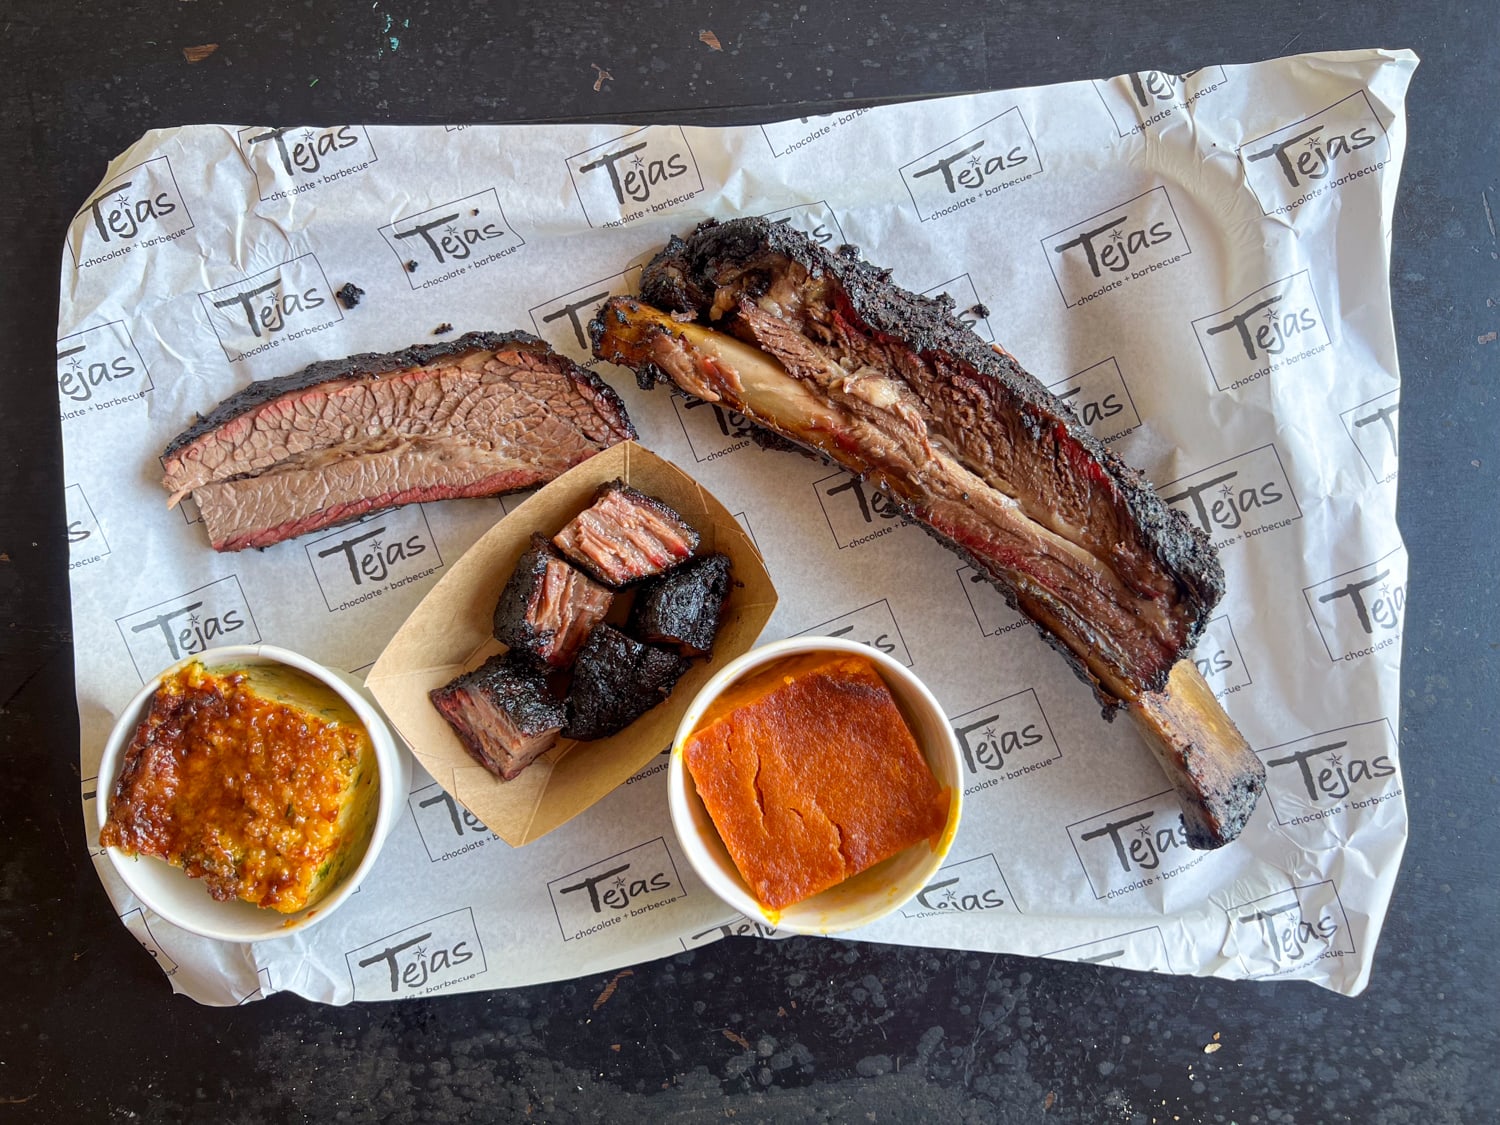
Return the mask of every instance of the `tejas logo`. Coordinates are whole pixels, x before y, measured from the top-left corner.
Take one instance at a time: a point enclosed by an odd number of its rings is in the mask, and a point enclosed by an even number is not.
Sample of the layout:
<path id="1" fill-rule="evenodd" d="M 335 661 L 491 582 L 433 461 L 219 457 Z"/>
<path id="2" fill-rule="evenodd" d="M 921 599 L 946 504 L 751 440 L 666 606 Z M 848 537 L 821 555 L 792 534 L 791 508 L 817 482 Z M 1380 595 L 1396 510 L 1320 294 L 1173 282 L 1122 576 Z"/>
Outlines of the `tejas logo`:
<path id="1" fill-rule="evenodd" d="M 62 421 L 67 421 L 142 398 L 154 388 L 149 373 L 123 321 L 112 321 L 57 340 L 57 382 Z"/>
<path id="2" fill-rule="evenodd" d="M 1081 421 L 1100 441 L 1109 442 L 1125 437 L 1140 426 L 1141 420 L 1116 359 L 1109 357 L 1062 381 L 1049 385 L 1049 389 L 1071 408 Z"/>
<path id="3" fill-rule="evenodd" d="M 88 268 L 128 255 L 136 249 L 179 239 L 195 225 L 179 190 L 167 156 L 162 155 L 128 168 L 101 187 L 70 223 L 68 243 L 76 269 Z"/>
<path id="4" fill-rule="evenodd" d="M 1333 663 L 1354 661 L 1399 644 L 1403 624 L 1407 577 L 1407 556 L 1404 548 L 1397 548 L 1372 563 L 1347 571 L 1305 588 L 1304 597 L 1329 657 Z"/>
<path id="5" fill-rule="evenodd" d="M 687 896 L 664 838 L 659 837 L 550 881 L 547 887 L 564 941 L 580 940 L 663 908 Z"/>
<path id="6" fill-rule="evenodd" d="M 1174 792 L 1170 790 L 1096 815 L 1066 827 L 1076 855 L 1097 900 L 1111 899 L 1133 893 L 1172 878 L 1200 864 L 1209 853 L 1191 851 Z"/>
<path id="7" fill-rule="evenodd" d="M 178 660 L 218 645 L 258 643 L 261 639 L 251 611 L 236 576 L 230 575 L 203 586 L 114 619 L 141 680 Z"/>
<path id="8" fill-rule="evenodd" d="M 991 853 L 944 865 L 900 911 L 908 919 L 986 914 L 993 915 L 1014 915 L 1019 913 L 995 856 Z"/>
<path id="9" fill-rule="evenodd" d="M 309 252 L 238 281 L 199 294 L 201 304 L 229 362 L 238 362 L 326 329 L 342 320 L 342 314 L 317 258 Z"/>
<path id="10" fill-rule="evenodd" d="M 1331 338 L 1308 272 L 1303 270 L 1257 289 L 1228 308 L 1191 321 L 1217 389 L 1234 390 L 1330 349 Z"/>
<path id="11" fill-rule="evenodd" d="M 1082 305 L 1189 257 L 1192 250 L 1180 225 L 1165 187 L 1159 186 L 1041 239 L 1042 248 L 1062 299 L 1067 307 Z"/>
<path id="12" fill-rule="evenodd" d="M 403 217 L 379 228 L 381 235 L 396 256 L 401 273 L 412 289 L 429 289 L 512 256 L 526 241 L 511 227 L 503 211 L 496 190 L 492 188 Z"/>
<path id="13" fill-rule="evenodd" d="M 444 565 L 421 506 L 412 504 L 346 524 L 305 544 L 306 555 L 329 612 L 339 612 L 375 601 L 390 593 L 428 578 Z"/>
<path id="14" fill-rule="evenodd" d="M 1266 215 L 1288 214 L 1311 200 L 1379 171 L 1390 157 L 1387 133 L 1363 89 L 1312 115 L 1242 145 L 1237 151 L 1248 183 Z"/>
<path id="15" fill-rule="evenodd" d="M 812 486 L 834 540 L 840 550 L 862 546 L 889 535 L 908 523 L 898 503 L 890 494 L 860 476 L 842 471 L 816 481 Z"/>
<path id="16" fill-rule="evenodd" d="M 1331 816 L 1374 807 L 1401 795 L 1396 759 L 1397 742 L 1389 721 L 1381 719 L 1322 732 L 1256 752 L 1266 765 L 1266 793 L 1277 823 L 1284 826 L 1315 824 Z"/>
<path id="17" fill-rule="evenodd" d="M 913 663 L 888 601 L 883 599 L 802 631 L 795 636 L 824 636 L 848 639 L 882 651 L 907 667 L 911 667 Z"/>
<path id="18" fill-rule="evenodd" d="M 954 717 L 950 721 L 958 740 L 966 772 L 965 797 L 992 787 L 1002 780 L 1010 781 L 1037 773 L 1061 759 L 1062 755 L 1033 689 L 1025 690 Z"/>
<path id="19" fill-rule="evenodd" d="M 742 413 L 717 402 L 711 402 L 674 390 L 671 399 L 677 418 L 696 461 L 700 463 L 714 461 L 749 446 L 754 429 Z"/>
<path id="20" fill-rule="evenodd" d="M 238 143 L 256 177 L 258 193 L 261 201 L 277 201 L 335 183 L 363 171 L 379 160 L 365 128 L 347 125 L 321 128 L 301 127 L 252 127 L 240 129 L 237 134 Z"/>
<path id="21" fill-rule="evenodd" d="M 903 165 L 899 170 L 921 222 L 943 218 L 1039 175 L 1044 170 L 1028 124 L 1016 106 Z"/>
<path id="22" fill-rule="evenodd" d="M 1399 391 L 1392 390 L 1342 412 L 1340 417 L 1364 464 L 1377 482 L 1388 483 L 1396 479 L 1399 466 Z"/>
<path id="23" fill-rule="evenodd" d="M 344 953 L 356 1001 L 432 994 L 476 978 L 487 972 L 487 963 L 471 909 L 466 907 L 413 925 Z"/>
<path id="24" fill-rule="evenodd" d="M 1186 107 L 1223 88 L 1229 80 L 1223 67 L 1216 66 L 1177 74 L 1156 70 L 1133 72 L 1106 80 L 1094 80 L 1093 85 L 1121 138 L 1148 132 L 1170 120 Z"/>
<path id="25" fill-rule="evenodd" d="M 479 849 L 500 838 L 488 829 L 478 818 L 436 782 L 412 791 L 408 798 L 408 805 L 430 861 L 434 863 L 445 862 Z"/>
<path id="26" fill-rule="evenodd" d="M 993 343 L 994 335 L 989 321 L 990 311 L 980 298 L 970 274 L 966 272 L 941 284 L 922 291 L 922 295 L 930 297 L 946 296 L 953 301 L 953 315 L 967 328 L 986 341 Z"/>
<path id="27" fill-rule="evenodd" d="M 856 120 L 870 111 L 866 107 L 836 114 L 801 117 L 759 126 L 775 158 L 779 158 L 800 150 L 829 135 L 839 128 Z"/>
<path id="28" fill-rule="evenodd" d="M 1240 962 L 1252 979 L 1292 972 L 1324 959 L 1355 955 L 1356 951 L 1349 923 L 1334 883 L 1330 880 L 1292 888 L 1227 908 L 1226 912 L 1230 927 L 1230 947 L 1238 951 Z"/>
<path id="29" fill-rule="evenodd" d="M 618 295 L 633 295 L 638 292 L 639 266 L 577 288 L 532 307 L 529 311 L 535 331 L 556 349 L 584 366 L 591 367 L 603 361 L 593 356 L 588 333 L 588 325 L 596 310 L 610 297 Z"/>
<path id="30" fill-rule="evenodd" d="M 65 502 L 67 526 L 66 530 L 70 558 L 69 571 L 100 561 L 111 552 L 99 523 L 81 487 L 75 484 L 65 487 Z"/>
<path id="31" fill-rule="evenodd" d="M 576 193 L 590 227 L 618 227 L 684 203 L 704 190 L 696 160 L 681 126 L 653 126 L 631 132 L 567 158 L 566 163 Z"/>
<path id="32" fill-rule="evenodd" d="M 1164 940 L 1159 927 L 1152 926 L 1046 953 L 1046 957 L 1072 961 L 1077 963 L 1119 966 L 1149 971 L 1174 973 Z"/>
<path id="33" fill-rule="evenodd" d="M 1210 619 L 1193 653 L 1194 663 L 1216 697 L 1236 693 L 1253 682 L 1227 615 L 1221 614 Z"/>
<path id="34" fill-rule="evenodd" d="M 835 248 L 847 243 L 842 228 L 832 210 L 824 200 L 813 203 L 798 205 L 766 213 L 762 217 L 773 222 L 784 222 L 794 229 L 800 230 L 820 246 Z"/>
<path id="35" fill-rule="evenodd" d="M 709 944 L 728 937 L 751 937 L 778 940 L 793 936 L 762 921 L 751 920 L 741 915 L 736 915 L 725 922 L 679 938 L 685 951 Z"/>
<path id="36" fill-rule="evenodd" d="M 1301 512 L 1273 443 L 1251 450 L 1164 485 L 1159 490 L 1165 502 L 1183 512 L 1209 536 L 1218 550 L 1270 531 L 1281 529 L 1301 518 Z"/>
<path id="37" fill-rule="evenodd" d="M 988 637 L 1004 635 L 1020 629 L 1027 624 L 1027 619 L 1007 603 L 999 589 L 984 575 L 971 566 L 958 568 L 957 575 L 969 606 L 982 635 Z"/>

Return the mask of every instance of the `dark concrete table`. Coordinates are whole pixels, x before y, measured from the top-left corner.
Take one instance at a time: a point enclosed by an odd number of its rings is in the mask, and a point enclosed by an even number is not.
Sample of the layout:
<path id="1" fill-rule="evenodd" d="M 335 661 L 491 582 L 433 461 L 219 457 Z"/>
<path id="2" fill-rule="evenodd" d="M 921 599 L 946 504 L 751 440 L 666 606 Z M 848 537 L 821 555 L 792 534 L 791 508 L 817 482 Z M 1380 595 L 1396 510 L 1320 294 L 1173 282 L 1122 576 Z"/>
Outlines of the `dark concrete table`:
<path id="1" fill-rule="evenodd" d="M 1481 1122 L 1500 1114 L 1495 763 L 1497 654 L 1495 472 L 1500 456 L 1499 128 L 1500 24 L 1491 3 L 1210 4 L 1154 0 L 1109 6 L 1081 0 L 986 5 L 975 0 L 819 5 L 792 3 L 439 3 L 434 0 L 330 0 L 279 5 L 12 0 L 0 14 L 0 51 L 12 96 L 2 122 L 3 339 L 11 355 L 0 401 L 0 737 L 7 777 L 0 789 L 0 1120 L 115 1121 L 759 1120 L 1240 1122 Z M 66 224 L 111 157 L 147 128 L 198 121 L 381 122 L 604 120 L 739 123 L 885 100 L 1362 46 L 1412 46 L 1424 57 L 1409 98 L 1411 141 L 1394 224 L 1394 300 L 1404 379 L 1400 517 L 1411 555 L 1401 735 L 1412 838 L 1368 993 L 1349 1001 L 1298 983 L 1236 985 L 995 956 L 793 939 L 782 943 L 730 942 L 605 977 L 498 993 L 333 1009 L 282 996 L 238 1010 L 210 1010 L 178 997 L 111 911 L 81 841 L 57 402 L 51 375 L 57 265 Z M 218 45 L 196 62 L 185 48 Z"/>

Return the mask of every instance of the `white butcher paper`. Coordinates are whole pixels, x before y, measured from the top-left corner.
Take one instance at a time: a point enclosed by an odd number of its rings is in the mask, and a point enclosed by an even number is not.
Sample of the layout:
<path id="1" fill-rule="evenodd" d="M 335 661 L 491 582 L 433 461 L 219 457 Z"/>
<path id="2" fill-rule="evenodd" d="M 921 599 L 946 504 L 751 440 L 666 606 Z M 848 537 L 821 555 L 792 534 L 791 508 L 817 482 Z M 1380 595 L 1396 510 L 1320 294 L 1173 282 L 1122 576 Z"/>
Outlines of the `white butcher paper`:
<path id="1" fill-rule="evenodd" d="M 1268 771 L 1268 789 L 1240 839 L 1211 854 L 1186 850 L 1169 784 L 1128 721 L 1110 723 L 1064 662 L 957 558 L 831 467 L 749 442 L 740 417 L 659 389 L 642 393 L 624 368 L 595 365 L 624 398 L 646 444 L 690 472 L 741 518 L 763 552 L 781 599 L 763 638 L 837 632 L 890 651 L 926 680 L 961 732 L 968 767 L 964 818 L 946 867 L 915 901 L 847 939 L 1051 957 L 1167 973 L 1308 981 L 1351 996 L 1365 988 L 1408 831 L 1396 741 L 1406 557 L 1395 519 L 1399 382 L 1388 282 L 1392 209 L 1405 142 L 1404 96 L 1416 56 L 1374 49 L 968 95 L 736 128 L 602 125 L 294 128 L 193 126 L 150 132 L 118 158 L 71 225 L 63 255 L 58 337 L 85 831 L 114 909 L 181 991 L 206 1004 L 230 1005 L 285 990 L 328 1003 L 509 987 L 600 973 L 734 935 L 778 936 L 719 903 L 690 871 L 669 826 L 663 756 L 588 812 L 529 846 L 513 850 L 464 813 L 422 772 L 372 874 L 336 915 L 306 933 L 241 947 L 182 933 L 131 897 L 96 844 L 97 763 L 113 719 L 148 676 L 203 644 L 271 642 L 361 675 L 432 584 L 515 499 L 424 503 L 255 552 L 216 554 L 190 509 L 167 510 L 158 457 L 167 441 L 228 394 L 315 361 L 446 338 L 438 330 L 526 330 L 591 363 L 576 328 L 609 292 L 630 292 L 651 253 L 704 218 L 775 213 L 831 248 L 851 242 L 911 291 L 948 294 L 977 334 L 1004 347 L 1219 543 L 1228 587 L 1195 657 Z M 348 281 L 366 291 L 352 310 L 331 295 Z"/>

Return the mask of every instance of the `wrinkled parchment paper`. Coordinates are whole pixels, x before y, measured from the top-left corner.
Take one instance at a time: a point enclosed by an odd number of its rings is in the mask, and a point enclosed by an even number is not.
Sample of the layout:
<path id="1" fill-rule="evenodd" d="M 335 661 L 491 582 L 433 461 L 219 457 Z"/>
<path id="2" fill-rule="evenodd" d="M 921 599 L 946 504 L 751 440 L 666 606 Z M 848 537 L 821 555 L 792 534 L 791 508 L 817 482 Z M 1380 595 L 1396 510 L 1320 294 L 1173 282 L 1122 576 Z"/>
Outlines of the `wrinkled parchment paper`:
<path id="1" fill-rule="evenodd" d="M 419 343 L 440 329 L 526 329 L 586 362 L 583 325 L 606 295 L 632 290 L 639 266 L 668 236 L 712 215 L 775 214 L 832 247 L 850 241 L 912 291 L 949 294 L 975 332 L 1012 352 L 1219 544 L 1229 588 L 1196 655 L 1207 679 L 1268 767 L 1268 791 L 1240 841 L 1213 854 L 1187 851 L 1164 777 L 1128 723 L 1104 724 L 1089 693 L 988 585 L 849 476 L 795 455 L 758 449 L 735 414 L 658 390 L 643 394 L 621 368 L 599 368 L 624 397 L 646 444 L 689 471 L 730 507 L 762 551 L 782 598 L 764 639 L 809 632 L 855 637 L 913 666 L 949 711 L 969 767 L 965 817 L 948 866 L 914 901 L 853 939 L 1058 957 L 1159 972 L 1310 981 L 1350 995 L 1364 988 L 1408 830 L 1396 741 L 1405 555 L 1395 521 L 1399 381 L 1387 280 L 1392 207 L 1405 140 L 1403 96 L 1417 59 L 1408 52 L 1361 51 L 989 93 L 736 128 L 545 126 L 287 128 L 199 126 L 151 132 L 118 158 L 70 227 L 63 257 L 57 372 L 64 439 L 85 826 L 94 825 L 99 753 L 116 711 L 162 666 L 205 645 L 266 641 L 363 674 L 426 591 L 516 499 L 418 504 L 257 552 L 216 555 L 190 510 L 167 510 L 158 457 L 167 440 L 228 393 L 319 359 Z M 116 911 L 180 990 L 207 1004 L 232 1004 L 286 989 L 330 1003 L 519 985 L 591 974 L 767 927 L 729 912 L 691 874 L 671 833 L 660 757 L 579 818 L 525 848 L 510 849 L 421 772 L 375 872 L 337 914 L 304 935 L 238 948 L 181 933 L 133 900 L 91 841 Z M 348 281 L 366 291 L 352 310 L 332 295 Z"/>

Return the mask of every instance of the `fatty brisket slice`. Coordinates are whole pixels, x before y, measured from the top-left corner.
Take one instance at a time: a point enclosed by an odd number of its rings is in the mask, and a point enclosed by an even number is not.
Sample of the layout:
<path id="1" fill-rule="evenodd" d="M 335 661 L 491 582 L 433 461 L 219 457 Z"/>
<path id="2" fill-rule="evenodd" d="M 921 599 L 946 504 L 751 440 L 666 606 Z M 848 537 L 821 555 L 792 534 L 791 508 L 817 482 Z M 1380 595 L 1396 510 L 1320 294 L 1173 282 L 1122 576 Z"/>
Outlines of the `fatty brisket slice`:
<path id="1" fill-rule="evenodd" d="M 541 485 L 606 448 L 636 435 L 622 402 L 609 386 L 535 337 L 519 333 L 470 333 L 452 341 L 316 363 L 294 374 L 251 384 L 216 406 L 168 444 L 162 459 L 170 506 L 191 495 L 217 551 L 266 546 L 372 512 L 414 502 L 497 495 Z"/>
<path id="2" fill-rule="evenodd" d="M 491 657 L 478 668 L 429 693 L 430 700 L 447 721 L 471 756 L 495 776 L 509 781 L 556 743 L 566 717 L 563 703 L 550 691 L 544 671 L 520 652 Z"/>
<path id="3" fill-rule="evenodd" d="M 666 700 L 679 678 L 687 671 L 691 661 L 670 650 L 634 640 L 606 623 L 595 627 L 577 658 L 566 704 L 567 716 L 563 737 L 585 740 L 604 738 L 625 728 L 652 708 Z"/>

